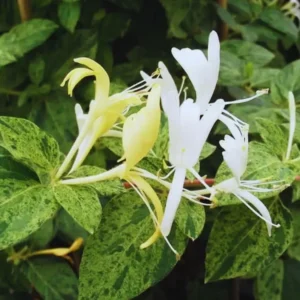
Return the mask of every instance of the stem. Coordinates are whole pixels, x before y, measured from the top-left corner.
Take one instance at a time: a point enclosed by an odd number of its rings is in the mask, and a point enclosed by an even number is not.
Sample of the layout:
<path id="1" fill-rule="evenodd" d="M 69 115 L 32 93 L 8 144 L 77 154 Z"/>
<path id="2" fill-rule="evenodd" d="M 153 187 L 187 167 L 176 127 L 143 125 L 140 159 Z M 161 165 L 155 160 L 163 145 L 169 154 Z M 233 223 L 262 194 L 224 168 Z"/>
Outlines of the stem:
<path id="1" fill-rule="evenodd" d="M 9 90 L 4 88 L 0 88 L 0 94 L 5 94 L 18 96 L 22 93 L 21 92 L 12 90 Z"/>
<path id="2" fill-rule="evenodd" d="M 24 22 L 25 22 L 30 19 L 31 15 L 31 9 L 30 0 L 18 0 L 19 14 L 20 12 L 21 21 Z"/>
<path id="3" fill-rule="evenodd" d="M 219 29 L 220 35 L 220 40 L 222 41 L 227 39 L 228 37 L 228 25 L 226 23 L 222 22 L 220 24 L 220 31 Z M 227 0 L 218 0 L 219 5 L 223 8 L 226 9 L 227 9 Z"/>

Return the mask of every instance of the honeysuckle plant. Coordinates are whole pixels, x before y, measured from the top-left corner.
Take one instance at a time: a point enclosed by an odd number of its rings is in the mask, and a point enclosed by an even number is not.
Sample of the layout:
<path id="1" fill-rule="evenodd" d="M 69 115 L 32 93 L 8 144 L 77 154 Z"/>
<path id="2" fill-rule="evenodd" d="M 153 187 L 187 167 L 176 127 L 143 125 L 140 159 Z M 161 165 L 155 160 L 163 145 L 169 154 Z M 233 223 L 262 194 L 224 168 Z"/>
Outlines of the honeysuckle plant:
<path id="1" fill-rule="evenodd" d="M 284 57 L 277 45 L 297 47 L 294 20 L 297 16 L 298 1 L 253 1 L 246 7 L 230 1 L 227 12 L 219 6 L 218 14 L 224 22 L 234 14 L 229 25 L 229 40 L 220 43 L 217 32 L 208 30 L 212 25 L 193 24 L 197 5 L 210 6 L 202 1 L 182 8 L 189 22 L 174 18 L 173 5 L 161 0 L 170 24 L 169 31 L 174 49 L 167 49 L 171 43 L 161 43 L 160 35 L 146 36 L 156 48 L 156 53 L 138 37 L 140 45 L 128 53 L 121 38 L 116 45 L 112 37 L 121 26 L 122 36 L 135 22 L 128 26 L 130 9 L 138 10 L 136 3 L 110 4 L 106 10 L 96 10 L 92 18 L 81 20 L 77 26 L 92 24 L 93 32 L 85 28 L 80 35 L 68 16 L 88 15 L 91 8 L 78 15 L 83 3 L 62 1 L 58 8 L 60 21 L 69 32 L 58 47 L 61 52 L 66 44 L 68 61 L 61 61 L 59 53 L 54 50 L 52 60 L 48 60 L 50 46 L 39 47 L 40 52 L 26 55 L 32 48 L 33 39 L 36 46 L 57 28 L 53 21 L 42 19 L 31 20 L 0 36 L 0 94 L 5 96 L 1 106 L 4 110 L 0 125 L 0 299 L 7 290 L 11 300 L 20 287 L 27 291 L 44 299 L 124 299 L 156 297 L 164 298 L 165 290 L 142 293 L 163 279 L 180 260 L 180 272 L 200 265 L 193 276 L 183 276 L 185 298 L 194 297 L 186 294 L 194 289 L 207 299 L 214 298 L 211 294 L 207 296 L 200 282 L 256 276 L 257 299 L 286 299 L 277 295 L 283 291 L 290 260 L 299 261 L 298 213 L 300 161 L 298 117 L 299 85 L 300 64 L 297 60 L 283 69 Z M 126 14 L 115 13 L 117 4 L 127 8 Z M 12 274 L 21 278 L 16 285 L 6 278 Z M 24 28 L 34 29 L 29 38 L 23 33 Z M 270 278 L 275 278 L 275 290 L 270 288 Z M 176 84 L 184 71 L 185 75 L 180 86 Z M 199 49 L 208 41 L 207 52 Z M 114 22 L 117 17 L 124 18 L 121 24 Z M 142 70 L 156 70 L 151 76 Z M 106 37 L 112 27 L 116 32 Z M 49 4 L 36 4 L 41 9 Z M 71 70 L 73 59 L 77 66 Z M 251 24 L 246 24 L 247 17 L 251 19 Z M 23 75 L 28 65 L 28 76 Z M 121 56 L 113 62 L 114 55 Z M 103 5 L 95 2 L 88 5 Z"/>

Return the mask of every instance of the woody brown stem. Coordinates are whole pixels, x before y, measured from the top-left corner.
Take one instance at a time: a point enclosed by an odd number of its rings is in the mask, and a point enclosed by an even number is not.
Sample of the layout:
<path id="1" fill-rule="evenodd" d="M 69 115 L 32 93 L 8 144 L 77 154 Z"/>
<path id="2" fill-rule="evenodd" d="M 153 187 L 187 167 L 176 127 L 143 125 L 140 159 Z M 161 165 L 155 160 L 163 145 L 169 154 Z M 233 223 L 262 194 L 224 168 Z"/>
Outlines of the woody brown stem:
<path id="1" fill-rule="evenodd" d="M 31 15 L 31 9 L 30 0 L 18 0 L 18 5 L 20 16 L 22 22 L 25 22 L 30 19 Z"/>
<path id="2" fill-rule="evenodd" d="M 220 40 L 222 41 L 227 39 L 228 37 L 228 25 L 222 21 L 221 22 L 219 28 Z M 227 0 L 218 0 L 218 4 L 224 9 L 227 9 L 227 4 L 228 4 Z"/>

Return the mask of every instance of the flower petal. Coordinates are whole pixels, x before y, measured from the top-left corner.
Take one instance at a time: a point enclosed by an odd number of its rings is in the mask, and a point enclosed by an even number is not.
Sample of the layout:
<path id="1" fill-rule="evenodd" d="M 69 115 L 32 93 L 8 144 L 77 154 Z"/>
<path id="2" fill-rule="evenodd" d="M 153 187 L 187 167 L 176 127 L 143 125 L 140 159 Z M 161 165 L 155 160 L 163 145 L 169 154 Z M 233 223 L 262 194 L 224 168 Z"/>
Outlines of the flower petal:
<path id="1" fill-rule="evenodd" d="M 180 50 L 175 48 L 172 49 L 172 53 L 174 57 L 186 72 L 193 85 L 197 95 L 196 102 L 200 105 L 201 109 L 201 114 L 203 114 L 206 109 L 214 91 L 218 79 L 220 60 L 220 45 L 219 40 L 217 34 L 213 31 L 210 35 L 209 39 L 208 54 L 208 60 L 205 56 L 201 50 L 193 50 L 186 48 Z"/>
<path id="2" fill-rule="evenodd" d="M 238 189 L 235 193 L 235 194 L 249 209 L 266 222 L 266 224 L 269 236 L 271 236 L 271 232 L 272 226 L 278 227 L 281 225 L 277 224 L 273 224 L 272 221 L 270 214 L 266 206 L 255 196 L 246 190 Z M 247 204 L 249 203 L 257 209 L 255 210 L 250 206 Z"/>
<path id="3" fill-rule="evenodd" d="M 171 188 L 168 195 L 165 211 L 161 225 L 161 229 L 162 233 L 164 236 L 168 236 L 171 230 L 172 225 L 174 221 L 176 213 L 180 203 L 182 191 L 183 188 L 186 171 L 186 169 L 182 168 L 176 168 L 174 176 L 172 183 Z"/>

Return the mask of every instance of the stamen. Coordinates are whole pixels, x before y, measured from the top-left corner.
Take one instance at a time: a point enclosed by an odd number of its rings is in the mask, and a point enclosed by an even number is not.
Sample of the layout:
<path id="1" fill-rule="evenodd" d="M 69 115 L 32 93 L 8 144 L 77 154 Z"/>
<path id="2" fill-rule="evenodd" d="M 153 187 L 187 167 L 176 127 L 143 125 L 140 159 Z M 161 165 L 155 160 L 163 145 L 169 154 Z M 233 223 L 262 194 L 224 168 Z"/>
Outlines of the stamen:
<path id="1" fill-rule="evenodd" d="M 187 98 L 187 93 L 188 87 L 186 87 L 183 89 L 184 97 L 184 102 Z"/>
<path id="2" fill-rule="evenodd" d="M 186 78 L 186 76 L 182 76 L 182 81 L 179 91 L 178 96 L 180 96 L 183 89 Z"/>
<path id="3" fill-rule="evenodd" d="M 159 228 L 160 232 L 162 231 L 161 230 L 160 225 L 149 203 L 144 194 L 142 194 L 138 188 L 133 184 L 129 181 L 128 182 L 131 186 L 137 193 L 141 198 L 147 207 L 151 215 L 153 220 L 158 228 Z M 166 242 L 169 247 L 174 254 L 175 254 L 177 258 L 181 256 L 179 254 L 176 250 L 171 244 L 166 236 L 165 236 L 161 233 Z"/>
<path id="4" fill-rule="evenodd" d="M 255 93 L 257 94 L 253 96 L 248 98 L 237 100 L 225 102 L 225 105 L 234 104 L 244 103 L 252 100 L 261 96 L 265 94 L 268 94 L 269 93 L 269 89 L 262 89 L 264 90 L 260 90 Z"/>
<path id="5" fill-rule="evenodd" d="M 188 168 L 189 171 L 193 174 L 196 179 L 198 179 L 201 184 L 208 190 L 212 190 L 212 189 L 199 174 L 192 168 Z"/>
<path id="6" fill-rule="evenodd" d="M 161 179 L 166 179 L 171 175 L 174 173 L 175 169 L 175 167 L 172 167 L 170 172 L 166 175 L 162 177 L 158 177 Z"/>
<path id="7" fill-rule="evenodd" d="M 284 159 L 289 160 L 291 153 L 293 140 L 296 126 L 296 113 L 295 100 L 294 96 L 292 92 L 289 92 L 288 97 L 289 106 L 290 120 L 288 145 L 287 149 L 286 158 Z"/>

